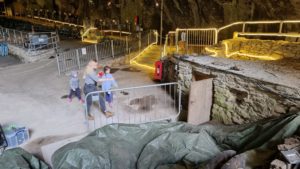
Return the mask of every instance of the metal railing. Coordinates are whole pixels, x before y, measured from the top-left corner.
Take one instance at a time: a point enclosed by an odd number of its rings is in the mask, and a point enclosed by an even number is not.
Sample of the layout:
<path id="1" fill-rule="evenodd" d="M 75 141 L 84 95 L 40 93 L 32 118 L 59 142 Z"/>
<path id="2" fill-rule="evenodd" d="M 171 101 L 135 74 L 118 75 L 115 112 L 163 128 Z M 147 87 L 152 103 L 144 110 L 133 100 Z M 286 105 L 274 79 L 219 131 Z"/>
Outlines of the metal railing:
<path id="1" fill-rule="evenodd" d="M 205 47 L 213 45 L 217 43 L 217 29 L 213 28 L 209 28 L 207 29 L 177 29 L 176 32 L 176 40 L 177 44 L 176 49 L 177 53 L 184 54 L 188 54 L 197 53 L 204 54 L 205 52 Z M 181 35 L 180 37 L 178 36 Z"/>
<path id="2" fill-rule="evenodd" d="M 251 33 L 271 33 L 279 35 L 290 32 L 299 32 L 300 28 L 300 20 L 275 20 L 271 21 L 255 21 L 235 22 L 233 23 L 219 28 L 218 31 L 218 42 L 223 40 L 226 39 L 232 38 L 234 32 Z"/>
<path id="3" fill-rule="evenodd" d="M 87 64 L 89 60 L 94 59 L 98 61 L 108 58 L 113 58 L 126 55 L 135 52 L 140 51 L 148 46 L 153 43 L 157 42 L 157 33 L 152 31 L 142 36 L 141 35 L 137 36 L 136 35 L 128 36 L 123 39 L 116 40 L 112 39 L 96 44 L 64 52 L 58 54 L 57 59 L 57 65 L 59 74 L 64 73 L 68 71 L 80 69 Z"/>
<path id="4" fill-rule="evenodd" d="M 57 62 L 59 74 L 69 71 L 74 70 L 80 69 L 86 65 L 91 59 L 94 59 L 98 61 L 103 59 L 110 58 L 118 57 L 119 56 L 126 53 L 126 42 L 124 41 L 116 41 L 111 40 L 100 43 L 88 46 L 64 52 L 58 54 L 57 58 Z"/>
<path id="5" fill-rule="evenodd" d="M 93 129 L 101 127 L 108 124 L 115 123 L 127 123 L 134 124 L 150 122 L 165 120 L 171 120 L 176 121 L 180 113 L 181 109 L 181 89 L 179 83 L 166 83 L 164 84 L 160 84 L 143 86 L 124 88 L 110 90 L 111 93 L 113 93 L 113 100 L 112 107 L 106 106 L 107 110 L 113 113 L 113 117 L 107 117 L 97 108 L 92 105 L 90 109 L 90 113 L 94 115 L 94 120 L 86 122 L 90 126 L 92 122 Z M 99 99 L 103 99 L 105 101 L 105 91 L 97 91 L 89 93 L 85 96 L 85 103 L 87 103 L 88 99 L 92 99 L 92 102 L 99 102 Z M 85 104 L 85 111 L 86 119 L 88 115 L 87 104 Z"/>
<path id="6" fill-rule="evenodd" d="M 34 33 L 30 32 L 26 32 L 0 27 L 0 33 L 2 41 L 4 41 L 8 43 L 19 47 L 24 49 L 28 52 L 32 52 L 51 49 L 56 49 L 59 38 L 56 32 L 36 32 Z"/>
<path id="7" fill-rule="evenodd" d="M 218 28 L 207 28 L 203 29 L 201 28 L 197 29 L 193 28 L 189 29 L 176 29 L 175 33 L 173 32 L 169 32 L 164 48 L 164 55 L 167 55 L 169 53 L 174 52 L 173 48 L 176 47 L 176 53 L 183 54 L 189 54 L 194 53 L 202 55 L 202 54 L 206 54 L 205 47 L 214 45 L 221 41 L 225 39 L 229 39 L 233 37 L 234 32 L 238 32 L 237 35 L 252 36 L 261 37 L 265 36 L 284 37 L 299 37 L 300 24 L 300 20 L 275 20 L 273 21 L 255 21 L 235 22 L 225 26 Z M 175 46 L 169 43 L 170 38 L 175 34 Z M 292 32 L 293 34 L 288 33 Z"/>
<path id="8" fill-rule="evenodd" d="M 37 16 L 33 16 L 34 20 L 35 19 L 43 20 L 47 22 L 52 22 L 52 23 L 65 25 L 77 27 L 83 28 L 85 26 L 81 25 L 80 25 L 73 23 L 62 21 L 51 19 Z"/>

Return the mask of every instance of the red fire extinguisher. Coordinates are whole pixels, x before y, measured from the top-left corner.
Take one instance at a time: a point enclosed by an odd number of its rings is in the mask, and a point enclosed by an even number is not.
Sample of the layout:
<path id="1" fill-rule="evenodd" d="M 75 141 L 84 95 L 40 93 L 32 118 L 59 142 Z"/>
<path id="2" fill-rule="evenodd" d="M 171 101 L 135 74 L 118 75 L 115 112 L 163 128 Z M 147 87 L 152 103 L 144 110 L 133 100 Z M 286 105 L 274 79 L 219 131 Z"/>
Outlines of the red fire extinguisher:
<path id="1" fill-rule="evenodd" d="M 155 63 L 155 67 L 154 80 L 162 80 L 163 67 L 161 66 L 163 66 L 162 61 L 156 61 Z"/>

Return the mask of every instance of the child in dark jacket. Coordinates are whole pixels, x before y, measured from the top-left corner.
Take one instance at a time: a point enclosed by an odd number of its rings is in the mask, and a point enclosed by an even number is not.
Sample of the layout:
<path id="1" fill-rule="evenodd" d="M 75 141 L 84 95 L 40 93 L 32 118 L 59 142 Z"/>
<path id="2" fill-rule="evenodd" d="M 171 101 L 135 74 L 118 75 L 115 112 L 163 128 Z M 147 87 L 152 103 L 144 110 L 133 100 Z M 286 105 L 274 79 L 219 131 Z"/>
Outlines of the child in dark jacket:
<path id="1" fill-rule="evenodd" d="M 81 103 L 84 103 L 84 101 L 81 97 L 80 85 L 77 71 L 72 71 L 71 74 L 71 78 L 69 83 L 70 85 L 70 93 L 68 97 L 68 101 L 71 102 L 72 100 L 72 96 L 74 95 L 79 99 Z"/>

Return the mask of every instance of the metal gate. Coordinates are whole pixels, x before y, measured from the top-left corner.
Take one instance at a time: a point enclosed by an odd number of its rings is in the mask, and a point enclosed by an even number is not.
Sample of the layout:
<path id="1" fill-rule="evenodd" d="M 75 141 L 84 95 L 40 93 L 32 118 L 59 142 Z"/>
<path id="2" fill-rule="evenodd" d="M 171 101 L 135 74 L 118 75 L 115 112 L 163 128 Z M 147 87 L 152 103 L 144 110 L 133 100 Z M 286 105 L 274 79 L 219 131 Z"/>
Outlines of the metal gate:
<path id="1" fill-rule="evenodd" d="M 115 123 L 126 123 L 135 124 L 142 123 L 165 120 L 171 120 L 175 121 L 180 114 L 181 106 L 181 86 L 177 83 L 167 83 L 163 84 L 151 85 L 125 88 L 110 90 L 113 94 L 113 104 L 110 108 L 106 102 L 107 110 L 111 111 L 115 115 L 107 118 L 100 110 L 102 109 L 99 107 L 91 105 L 90 113 L 94 115 L 95 119 L 87 122 L 92 124 L 88 126 L 93 126 L 93 129 L 101 127 L 108 124 Z M 92 97 L 93 102 L 97 102 L 100 107 L 99 99 L 103 99 L 105 101 L 105 91 L 97 91 L 89 93 L 85 97 L 85 102 L 86 104 L 88 97 Z M 85 113 L 87 118 L 87 107 L 85 103 Z"/>

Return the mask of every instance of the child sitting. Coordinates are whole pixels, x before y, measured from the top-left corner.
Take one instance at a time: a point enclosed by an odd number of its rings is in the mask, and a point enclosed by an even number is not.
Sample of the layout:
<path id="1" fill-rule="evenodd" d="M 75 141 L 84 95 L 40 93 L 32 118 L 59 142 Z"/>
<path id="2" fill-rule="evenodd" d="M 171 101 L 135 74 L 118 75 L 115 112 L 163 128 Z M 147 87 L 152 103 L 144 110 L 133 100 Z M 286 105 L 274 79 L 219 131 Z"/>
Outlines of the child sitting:
<path id="1" fill-rule="evenodd" d="M 70 82 L 70 93 L 68 97 L 68 101 L 71 102 L 72 100 L 72 96 L 74 95 L 79 99 L 81 103 L 84 103 L 84 101 L 85 100 L 81 99 L 81 93 L 80 89 L 79 84 L 78 74 L 77 71 L 72 71 L 71 74 L 71 78 L 69 84 Z"/>
<path id="2" fill-rule="evenodd" d="M 110 107 L 112 108 L 113 97 L 113 93 L 110 91 L 112 88 L 113 87 L 118 87 L 118 86 L 112 75 L 111 73 L 110 75 L 110 69 L 112 69 L 108 66 L 105 66 L 104 69 L 104 76 L 103 74 L 102 78 L 110 79 L 114 79 L 111 81 L 106 81 L 102 82 L 102 89 L 105 93 L 105 98 L 107 102 L 108 102 Z"/>

